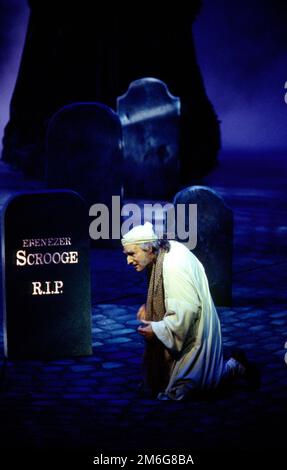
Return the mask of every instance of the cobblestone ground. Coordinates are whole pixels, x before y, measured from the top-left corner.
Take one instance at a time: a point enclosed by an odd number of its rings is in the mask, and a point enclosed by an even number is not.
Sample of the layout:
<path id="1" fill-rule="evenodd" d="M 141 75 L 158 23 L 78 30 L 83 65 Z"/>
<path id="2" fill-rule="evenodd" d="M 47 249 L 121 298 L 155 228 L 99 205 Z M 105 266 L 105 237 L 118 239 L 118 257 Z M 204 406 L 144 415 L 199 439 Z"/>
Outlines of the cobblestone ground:
<path id="1" fill-rule="evenodd" d="M 244 382 L 237 382 L 232 389 L 186 403 L 160 402 L 140 395 L 137 388 L 141 375 L 141 359 L 143 344 L 136 332 L 137 322 L 134 317 L 138 306 L 144 301 L 145 279 L 128 269 L 120 249 L 92 249 L 93 323 L 93 355 L 89 357 L 61 359 L 50 361 L 9 361 L 5 363 L 1 345 L 1 360 L 2 364 L 0 404 L 1 420 L 1 450 L 13 449 L 80 450 L 96 455 L 100 452 L 148 452 L 154 450 L 158 452 L 201 451 L 225 451 L 236 460 L 242 450 L 257 451 L 259 456 L 271 455 L 273 460 L 285 448 L 287 365 L 285 361 L 287 334 L 286 297 L 286 220 L 285 193 L 281 191 L 230 189 L 218 188 L 235 212 L 234 274 L 233 308 L 218 308 L 222 326 L 226 356 L 232 347 L 242 347 L 261 369 L 262 385 L 258 391 L 250 391 Z"/>

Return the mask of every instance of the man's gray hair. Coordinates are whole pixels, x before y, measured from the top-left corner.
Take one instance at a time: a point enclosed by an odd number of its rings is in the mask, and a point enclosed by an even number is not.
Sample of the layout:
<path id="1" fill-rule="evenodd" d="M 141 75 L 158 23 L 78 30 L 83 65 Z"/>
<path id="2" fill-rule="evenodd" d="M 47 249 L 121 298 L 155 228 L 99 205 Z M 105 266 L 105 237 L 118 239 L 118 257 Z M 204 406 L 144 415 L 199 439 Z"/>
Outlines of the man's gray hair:
<path id="1" fill-rule="evenodd" d="M 144 251 L 147 251 L 151 246 L 153 254 L 157 254 L 160 250 L 161 249 L 165 249 L 163 250 L 169 252 L 170 246 L 169 242 L 165 237 L 164 239 L 160 239 L 150 242 L 146 242 L 139 245 Z"/>

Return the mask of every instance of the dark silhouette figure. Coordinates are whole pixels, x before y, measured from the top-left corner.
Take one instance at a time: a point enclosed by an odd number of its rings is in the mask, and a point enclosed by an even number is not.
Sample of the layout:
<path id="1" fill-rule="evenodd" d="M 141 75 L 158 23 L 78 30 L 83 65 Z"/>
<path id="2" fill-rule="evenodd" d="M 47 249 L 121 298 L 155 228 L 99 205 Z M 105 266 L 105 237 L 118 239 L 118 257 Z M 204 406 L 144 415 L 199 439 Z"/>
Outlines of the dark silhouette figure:
<path id="1" fill-rule="evenodd" d="M 195 0 L 170 7 L 164 2 L 102 2 L 97 12 L 92 2 L 75 2 L 49 0 L 43 1 L 29 0 L 31 11 L 22 59 L 11 103 L 10 118 L 4 133 L 2 159 L 23 169 L 24 173 L 43 178 L 45 159 L 45 135 L 49 119 L 62 106 L 75 102 L 101 102 L 115 109 L 117 97 L 125 93 L 131 81 L 148 76 L 158 78 L 166 83 L 171 93 L 181 98 L 181 159 L 182 181 L 186 183 L 209 172 L 215 165 L 220 143 L 219 124 L 211 104 L 207 98 L 194 50 L 192 36 L 192 23 L 200 9 L 201 0 Z"/>

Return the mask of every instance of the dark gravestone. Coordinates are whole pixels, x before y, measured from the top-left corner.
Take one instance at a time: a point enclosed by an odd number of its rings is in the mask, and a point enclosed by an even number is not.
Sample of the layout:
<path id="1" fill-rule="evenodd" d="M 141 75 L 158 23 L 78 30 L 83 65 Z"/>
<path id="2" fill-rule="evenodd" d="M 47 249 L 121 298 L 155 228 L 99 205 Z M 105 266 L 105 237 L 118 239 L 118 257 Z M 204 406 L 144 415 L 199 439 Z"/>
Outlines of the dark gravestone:
<path id="1" fill-rule="evenodd" d="M 90 278 L 88 226 L 88 212 L 85 204 L 78 194 L 68 191 L 52 191 L 20 194 L 9 200 L 3 213 L 3 239 L 2 254 L 4 270 L 3 280 L 4 294 L 4 327 L 5 355 L 10 358 L 42 358 L 87 355 L 92 354 L 91 339 Z"/>
<path id="2" fill-rule="evenodd" d="M 168 198 L 178 190 L 179 182 L 179 128 L 180 100 L 170 94 L 166 86 L 162 81 L 152 78 L 145 78 L 132 82 L 126 94 L 118 98 L 117 107 L 123 130 L 124 174 L 124 191 L 126 197 L 143 197 L 157 199 Z"/>
<path id="3" fill-rule="evenodd" d="M 89 204 L 100 203 L 111 204 L 112 195 L 120 196 L 122 183 L 121 126 L 118 116 L 109 107 L 96 103 L 77 103 L 60 109 L 51 119 L 47 135 L 47 153 L 46 180 L 49 188 L 66 188 L 76 191 L 84 197 Z"/>
<path id="4" fill-rule="evenodd" d="M 189 224 L 195 224 L 196 221 L 188 220 L 188 204 L 197 204 L 197 243 L 195 248 L 192 251 L 202 263 L 205 269 L 209 282 L 211 293 L 214 301 L 216 305 L 231 305 L 232 299 L 232 259 L 233 237 L 233 214 L 231 209 L 226 206 L 223 199 L 214 191 L 209 188 L 202 186 L 192 186 L 177 193 L 174 199 L 174 205 L 179 204 L 185 204 L 185 229 L 187 233 L 189 229 Z"/>

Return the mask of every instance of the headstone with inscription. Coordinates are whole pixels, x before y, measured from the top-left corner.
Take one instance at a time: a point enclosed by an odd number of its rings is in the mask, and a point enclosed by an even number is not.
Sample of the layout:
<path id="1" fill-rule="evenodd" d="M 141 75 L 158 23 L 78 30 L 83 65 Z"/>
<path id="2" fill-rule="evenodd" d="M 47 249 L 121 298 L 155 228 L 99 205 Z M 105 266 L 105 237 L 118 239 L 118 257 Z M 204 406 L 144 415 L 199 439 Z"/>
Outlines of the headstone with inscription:
<path id="1" fill-rule="evenodd" d="M 193 227 L 197 226 L 197 240 L 196 245 L 192 251 L 202 263 L 205 269 L 209 283 L 211 294 L 216 305 L 230 306 L 232 301 L 232 262 L 233 240 L 233 212 L 225 203 L 222 197 L 213 190 L 207 187 L 201 186 L 192 186 L 184 189 L 175 195 L 174 202 L 175 206 L 182 204 L 185 211 L 185 215 L 182 219 L 185 227 L 177 227 L 184 230 L 187 234 L 192 232 Z M 194 207 L 195 204 L 197 207 L 197 212 L 190 211 L 190 207 Z M 176 223 L 180 225 L 181 221 L 177 218 Z M 190 219 L 189 214 L 193 214 Z M 196 220 L 192 219 L 195 215 Z M 178 214 L 179 210 L 174 213 Z"/>
<path id="2" fill-rule="evenodd" d="M 92 354 L 91 337 L 90 275 L 88 226 L 88 210 L 83 200 L 77 193 L 70 191 L 49 191 L 45 192 L 20 193 L 9 200 L 4 210 L 2 225 L 2 253 L 4 305 L 4 339 L 5 355 L 9 358 L 44 358 L 88 355 Z"/>
<path id="3" fill-rule="evenodd" d="M 163 199 L 169 198 L 179 188 L 179 132 L 180 98 L 171 95 L 165 83 L 155 78 L 142 78 L 131 83 L 126 94 L 117 99 L 117 109 L 122 124 L 123 136 L 124 170 L 124 191 L 125 197 L 135 197 L 140 198 Z"/>

